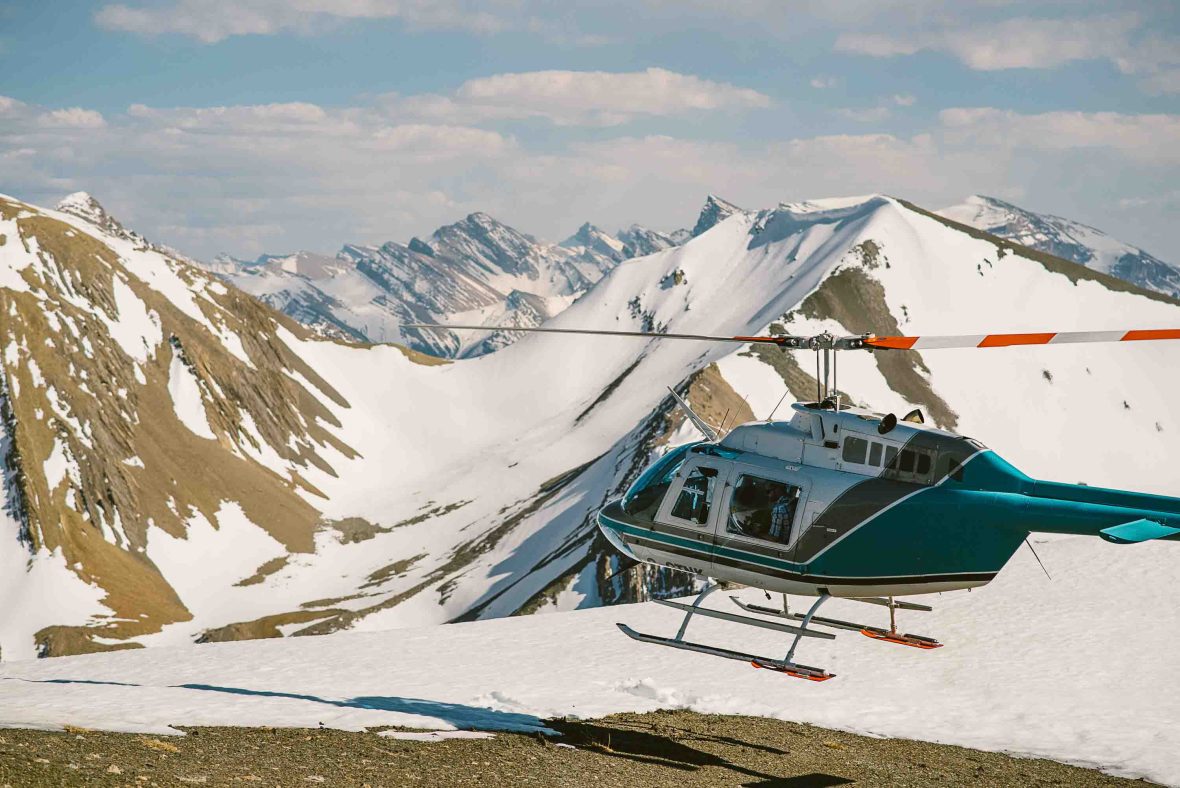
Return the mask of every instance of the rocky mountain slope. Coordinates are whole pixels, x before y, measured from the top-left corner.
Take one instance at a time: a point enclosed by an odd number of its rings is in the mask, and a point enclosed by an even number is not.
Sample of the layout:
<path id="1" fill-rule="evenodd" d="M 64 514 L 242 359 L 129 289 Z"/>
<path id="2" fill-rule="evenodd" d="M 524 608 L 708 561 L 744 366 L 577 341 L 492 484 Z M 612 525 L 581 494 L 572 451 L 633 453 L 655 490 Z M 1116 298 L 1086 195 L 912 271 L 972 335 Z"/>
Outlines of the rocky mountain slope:
<path id="1" fill-rule="evenodd" d="M 962 204 L 941 210 L 939 214 L 996 235 L 1115 276 L 1142 287 L 1180 298 L 1180 267 L 1160 260 L 1142 249 L 1112 238 L 1101 230 L 1058 216 L 1034 213 L 992 197 L 973 195 Z"/>
<path id="2" fill-rule="evenodd" d="M 0 519 L 0 595 L 0 657 L 16 657 L 172 643 L 399 627 L 604 604 L 686 590 L 689 578 L 646 569 L 611 578 L 616 567 L 593 527 L 593 513 L 666 446 L 691 436 L 663 387 L 674 384 L 714 423 L 767 416 L 786 389 L 788 401 L 813 396 L 810 355 L 672 341 L 532 335 L 482 357 L 445 362 L 394 346 L 351 345 L 313 334 L 211 275 L 105 226 L 7 198 L 0 205 L 0 292 L 5 513 Z M 876 196 L 732 212 L 681 245 L 617 264 L 552 325 L 740 334 L 767 330 L 930 333 L 1180 325 L 1178 301 L 886 197 Z M 898 413 L 919 406 L 935 421 L 983 440 L 1026 471 L 1041 477 L 1175 493 L 1171 434 L 1180 429 L 1180 407 L 1173 396 L 1179 348 L 1096 346 L 851 355 L 841 360 L 840 381 L 847 397 Z M 464 232 L 435 241 L 451 251 L 471 237 Z M 1103 423 L 1101 452 L 1084 425 Z"/>

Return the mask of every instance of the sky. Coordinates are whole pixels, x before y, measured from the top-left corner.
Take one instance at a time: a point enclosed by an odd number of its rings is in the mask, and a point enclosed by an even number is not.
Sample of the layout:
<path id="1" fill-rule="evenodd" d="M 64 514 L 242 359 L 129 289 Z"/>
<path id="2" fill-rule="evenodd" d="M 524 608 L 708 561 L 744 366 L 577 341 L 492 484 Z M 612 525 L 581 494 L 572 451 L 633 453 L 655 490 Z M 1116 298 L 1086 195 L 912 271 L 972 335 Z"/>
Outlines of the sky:
<path id="1" fill-rule="evenodd" d="M 662 230 L 691 226 L 708 193 L 751 209 L 822 197 L 886 192 L 937 210 L 978 192 L 1090 224 L 1173 262 L 1180 262 L 1180 28 L 1180 5 L 1170 0 L 1132 2 L 964 0 L 596 0 L 236 0 L 126 0 L 119 2 L 0 0 L 0 192 L 46 206 L 77 190 L 89 191 L 126 225 L 200 259 L 224 253 L 246 258 L 301 249 L 333 254 L 342 244 L 404 241 L 479 210 L 545 240 L 561 241 L 587 220 L 610 231 L 636 223 Z"/>

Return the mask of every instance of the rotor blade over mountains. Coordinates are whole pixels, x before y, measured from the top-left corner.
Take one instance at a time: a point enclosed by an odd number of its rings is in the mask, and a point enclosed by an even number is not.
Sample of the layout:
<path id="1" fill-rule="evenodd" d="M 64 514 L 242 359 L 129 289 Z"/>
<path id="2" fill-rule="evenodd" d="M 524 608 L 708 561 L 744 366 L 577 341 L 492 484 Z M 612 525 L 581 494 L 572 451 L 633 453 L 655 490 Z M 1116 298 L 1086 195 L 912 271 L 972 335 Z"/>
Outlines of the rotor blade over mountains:
<path id="1" fill-rule="evenodd" d="M 689 334 L 576 329 L 569 329 L 530 327 L 437 324 L 403 324 L 401 328 L 419 328 L 445 330 L 456 329 L 464 330 L 519 331 L 547 333 L 639 337 L 669 339 L 681 339 L 722 342 L 747 343 L 764 343 L 790 347 L 802 347 L 807 342 L 807 338 L 786 335 L 778 336 L 724 336 Z"/>
<path id="2" fill-rule="evenodd" d="M 863 341 L 866 346 L 885 349 L 909 349 L 920 350 L 950 348 L 982 348 L 1033 345 L 1131 341 L 1162 340 L 1180 340 L 1180 329 L 1156 329 L 1149 330 L 1070 332 L 1051 332 L 942 336 L 902 336 L 866 337 Z"/>

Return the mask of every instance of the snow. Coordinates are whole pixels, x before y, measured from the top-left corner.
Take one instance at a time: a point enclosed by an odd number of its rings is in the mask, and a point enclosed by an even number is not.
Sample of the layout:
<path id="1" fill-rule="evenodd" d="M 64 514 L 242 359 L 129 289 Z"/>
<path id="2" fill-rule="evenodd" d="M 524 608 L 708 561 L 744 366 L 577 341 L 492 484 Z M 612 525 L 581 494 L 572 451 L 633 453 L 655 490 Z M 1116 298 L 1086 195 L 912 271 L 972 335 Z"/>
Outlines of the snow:
<path id="1" fill-rule="evenodd" d="M 822 684 L 800 681 L 738 663 L 636 643 L 615 630 L 619 620 L 645 632 L 671 635 L 679 614 L 651 604 L 393 631 L 141 650 L 5 664 L 0 668 L 0 724 L 56 728 L 68 724 L 102 729 L 168 733 L 187 725 L 325 726 L 351 730 L 390 725 L 441 730 L 539 730 L 551 716 L 595 717 L 617 712 L 681 707 L 705 713 L 748 714 L 793 720 L 880 736 L 914 738 L 1095 766 L 1115 774 L 1179 785 L 1180 689 L 1167 656 L 1179 645 L 1180 615 L 1168 594 L 1157 593 L 1175 578 L 1173 545 L 1149 544 L 1117 549 L 1086 538 L 1064 538 L 1037 545 L 1054 578 L 1048 581 L 1028 552 L 1018 554 L 997 581 L 982 589 L 933 597 L 934 613 L 900 613 L 904 628 L 939 637 L 947 646 L 930 652 L 891 646 L 844 632 L 834 641 L 807 641 L 799 657 L 832 670 L 838 677 Z M 699 618 L 689 626 L 689 639 L 776 655 L 786 650 L 782 635 Z M 876 622 L 883 609 L 833 599 L 824 613 L 837 618 Z M 735 609 L 717 593 L 708 606 Z M 747 589 L 742 596 L 756 602 L 762 595 Z"/>
<path id="2" fill-rule="evenodd" d="M 43 465 L 44 476 L 46 480 L 48 489 L 52 492 L 66 478 L 70 465 L 70 461 L 66 453 L 65 446 L 61 440 L 57 439 L 49 456 L 45 461 Z"/>
<path id="3" fill-rule="evenodd" d="M 0 288 L 20 292 L 29 291 L 29 286 L 20 273 L 33 263 L 36 257 L 26 252 L 16 219 L 0 219 L 0 234 L 4 239 L 4 243 L 0 244 Z"/>
<path id="4" fill-rule="evenodd" d="M 22 537 L 21 526 L 10 514 L 9 481 L 0 465 L 0 592 L 4 613 L 0 618 L 0 658 L 7 660 L 29 660 L 37 655 L 35 636 L 43 628 L 54 625 L 82 625 L 110 611 L 100 603 L 106 594 L 98 587 L 87 583 L 68 567 L 60 550 L 51 552 L 43 548 L 33 552 Z M 6 455 L 9 437 L 0 420 L 0 456 Z M 54 454 L 61 448 L 59 442 L 55 445 Z"/>
<path id="5" fill-rule="evenodd" d="M 237 503 L 223 501 L 216 516 L 216 527 L 197 511 L 188 517 L 185 538 L 176 538 L 154 525 L 148 528 L 146 555 L 158 568 L 193 617 L 192 621 L 165 627 L 162 632 L 140 639 L 145 644 L 156 645 L 186 642 L 189 633 L 231 621 L 247 621 L 269 612 L 264 595 L 257 585 L 241 587 L 235 584 L 253 575 L 261 565 L 272 559 L 286 554 L 285 548 L 265 531 L 250 521 Z"/>
<path id="6" fill-rule="evenodd" d="M 174 410 L 179 420 L 190 430 L 199 437 L 211 439 L 217 438 L 209 425 L 200 386 L 195 374 L 182 359 L 178 353 L 174 352 L 170 363 L 168 388 L 172 399 Z"/>
<path id="7" fill-rule="evenodd" d="M 118 319 L 106 321 L 109 334 L 131 358 L 140 364 L 144 364 L 163 340 L 162 329 L 158 315 L 148 309 L 144 303 L 121 277 L 116 275 L 112 279 Z"/>

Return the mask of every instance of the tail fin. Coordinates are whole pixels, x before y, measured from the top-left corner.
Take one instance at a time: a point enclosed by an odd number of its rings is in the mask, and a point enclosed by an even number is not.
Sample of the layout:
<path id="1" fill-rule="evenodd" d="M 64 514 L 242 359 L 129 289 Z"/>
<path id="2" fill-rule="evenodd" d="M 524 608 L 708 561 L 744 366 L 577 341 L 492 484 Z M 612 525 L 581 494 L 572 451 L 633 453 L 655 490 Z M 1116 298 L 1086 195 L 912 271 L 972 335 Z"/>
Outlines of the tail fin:
<path id="1" fill-rule="evenodd" d="M 1101 538 L 1116 544 L 1132 544 L 1157 539 L 1165 539 L 1180 534 L 1180 528 L 1166 526 L 1154 521 L 1145 519 L 1140 519 L 1134 521 L 1103 529 L 1098 533 Z"/>

